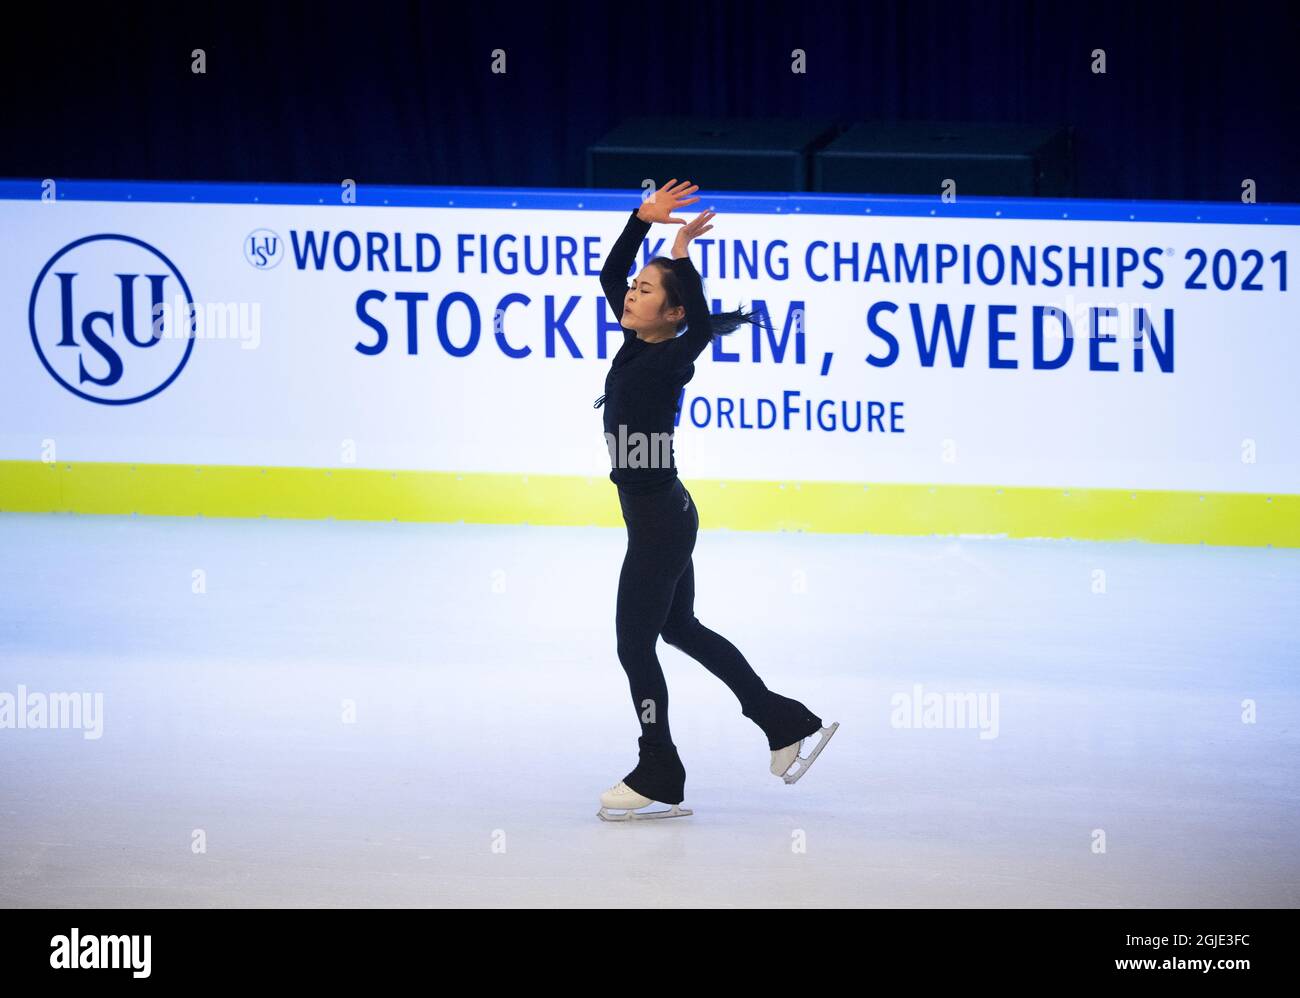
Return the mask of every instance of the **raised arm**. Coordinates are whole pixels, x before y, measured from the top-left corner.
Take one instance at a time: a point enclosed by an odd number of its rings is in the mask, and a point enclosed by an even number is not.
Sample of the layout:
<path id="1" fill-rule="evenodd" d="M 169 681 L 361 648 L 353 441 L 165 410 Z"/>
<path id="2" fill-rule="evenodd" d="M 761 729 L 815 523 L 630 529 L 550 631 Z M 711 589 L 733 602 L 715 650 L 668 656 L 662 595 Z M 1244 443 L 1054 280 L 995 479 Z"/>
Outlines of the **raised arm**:
<path id="1" fill-rule="evenodd" d="M 711 310 L 703 290 L 702 280 L 689 256 L 674 257 L 672 266 L 680 284 L 688 329 L 666 346 L 671 353 L 673 366 L 684 367 L 693 363 L 712 338 Z"/>
<path id="2" fill-rule="evenodd" d="M 616 317 L 621 321 L 631 268 L 635 261 L 637 252 L 652 224 L 639 218 L 638 208 L 631 212 L 622 232 L 610 250 L 601 270 L 600 279 L 604 293 Z"/>
<path id="3" fill-rule="evenodd" d="M 684 367 L 692 364 L 713 336 L 710 307 L 704 295 L 701 277 L 689 257 L 688 248 L 691 240 L 712 229 L 710 222 L 716 213 L 706 209 L 679 230 L 672 253 L 673 259 L 672 266 L 681 286 L 682 302 L 686 315 L 687 331 L 667 345 L 673 367 Z"/>

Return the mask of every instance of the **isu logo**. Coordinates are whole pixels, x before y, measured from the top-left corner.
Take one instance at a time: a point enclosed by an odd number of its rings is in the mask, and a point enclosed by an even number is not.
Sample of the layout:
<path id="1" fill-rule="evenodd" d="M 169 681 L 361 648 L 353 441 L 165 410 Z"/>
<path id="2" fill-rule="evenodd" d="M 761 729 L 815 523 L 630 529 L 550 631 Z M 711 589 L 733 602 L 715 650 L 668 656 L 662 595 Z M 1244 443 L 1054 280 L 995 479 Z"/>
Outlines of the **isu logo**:
<path id="1" fill-rule="evenodd" d="M 257 269 L 267 270 L 272 269 L 280 263 L 283 258 L 283 242 L 275 231 L 263 228 L 255 230 L 244 241 L 244 255 L 248 263 Z"/>
<path id="2" fill-rule="evenodd" d="M 55 253 L 36 277 L 29 305 L 30 334 L 38 356 L 49 374 L 68 391 L 88 401 L 121 406 L 142 401 L 162 391 L 177 378 L 193 351 L 194 307 L 189 287 L 175 265 L 157 249 L 134 237 L 103 233 L 76 240 Z M 183 308 L 167 308 L 167 301 L 178 302 Z"/>

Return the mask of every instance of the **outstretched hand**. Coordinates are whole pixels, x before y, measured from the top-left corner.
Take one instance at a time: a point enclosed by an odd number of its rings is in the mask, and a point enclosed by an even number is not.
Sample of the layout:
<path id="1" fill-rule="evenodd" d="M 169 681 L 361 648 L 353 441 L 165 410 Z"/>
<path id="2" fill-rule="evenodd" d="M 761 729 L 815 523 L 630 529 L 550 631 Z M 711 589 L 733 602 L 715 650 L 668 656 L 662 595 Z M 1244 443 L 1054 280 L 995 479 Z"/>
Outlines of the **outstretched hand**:
<path id="1" fill-rule="evenodd" d="M 710 231 L 712 226 L 709 222 L 717 213 L 711 210 L 705 210 L 695 217 L 680 230 L 676 238 L 673 251 L 673 257 L 678 258 L 687 256 L 687 248 L 691 240 L 704 233 Z"/>
<path id="2" fill-rule="evenodd" d="M 687 197 L 699 188 L 688 181 L 678 182 L 674 177 L 643 202 L 636 212 L 643 221 L 686 225 L 686 219 L 673 216 L 673 212 L 700 199 L 696 197 Z"/>

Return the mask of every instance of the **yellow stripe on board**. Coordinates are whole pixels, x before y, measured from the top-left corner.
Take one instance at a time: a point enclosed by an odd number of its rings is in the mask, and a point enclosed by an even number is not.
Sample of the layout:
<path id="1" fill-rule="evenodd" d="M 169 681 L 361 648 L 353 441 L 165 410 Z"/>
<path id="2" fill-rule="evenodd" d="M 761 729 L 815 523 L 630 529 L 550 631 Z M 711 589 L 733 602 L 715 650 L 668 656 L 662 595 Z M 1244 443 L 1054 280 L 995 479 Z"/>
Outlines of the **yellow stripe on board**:
<path id="1" fill-rule="evenodd" d="M 605 477 L 270 467 L 73 462 L 0 461 L 0 511 L 231 517 L 269 517 L 520 524 L 623 526 L 615 486 Z M 1112 489 L 697 480 L 683 479 L 700 508 L 701 528 L 905 535 L 989 535 L 1300 548 L 1300 495 Z"/>

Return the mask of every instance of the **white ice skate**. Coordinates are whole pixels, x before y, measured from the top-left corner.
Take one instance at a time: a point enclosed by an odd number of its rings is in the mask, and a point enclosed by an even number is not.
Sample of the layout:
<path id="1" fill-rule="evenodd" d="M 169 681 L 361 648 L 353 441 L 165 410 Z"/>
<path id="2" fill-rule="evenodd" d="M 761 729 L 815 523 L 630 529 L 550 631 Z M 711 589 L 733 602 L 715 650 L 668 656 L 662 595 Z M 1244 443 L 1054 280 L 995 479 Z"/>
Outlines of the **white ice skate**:
<path id="1" fill-rule="evenodd" d="M 677 804 L 668 805 L 663 809 L 646 811 L 638 809 L 657 802 L 636 792 L 621 780 L 617 785 L 603 792 L 600 797 L 602 806 L 597 816 L 606 821 L 619 821 L 665 818 L 690 815 L 694 812 Z"/>
<path id="2" fill-rule="evenodd" d="M 787 784 L 793 784 L 806 772 L 838 728 L 840 722 L 836 722 L 819 730 L 820 740 L 808 756 L 800 756 L 800 748 L 810 735 L 797 742 L 771 753 L 772 758 L 770 770 L 773 775 L 781 776 Z M 795 772 L 793 768 L 796 762 L 801 764 Z"/>

